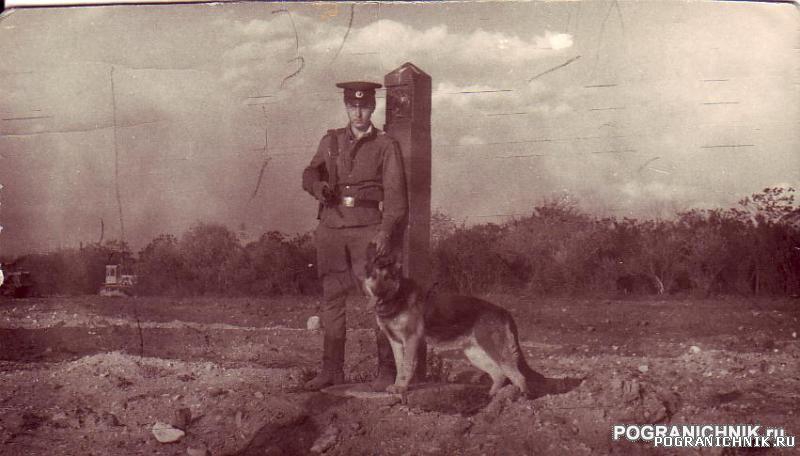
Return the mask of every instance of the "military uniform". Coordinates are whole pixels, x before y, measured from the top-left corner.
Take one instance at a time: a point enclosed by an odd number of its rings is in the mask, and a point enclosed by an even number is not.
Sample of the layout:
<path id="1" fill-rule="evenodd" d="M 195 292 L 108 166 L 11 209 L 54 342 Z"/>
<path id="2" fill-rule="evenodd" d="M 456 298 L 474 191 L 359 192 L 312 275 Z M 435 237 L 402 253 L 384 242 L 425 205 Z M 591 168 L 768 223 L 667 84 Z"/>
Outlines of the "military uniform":
<path id="1" fill-rule="evenodd" d="M 321 318 L 324 335 L 322 373 L 312 382 L 315 388 L 343 381 L 344 348 L 346 329 L 346 296 L 353 287 L 363 293 L 363 284 L 367 245 L 379 236 L 385 237 L 391 249 L 399 245 L 407 214 L 407 193 L 401 153 L 398 143 L 373 125 L 358 139 L 349 124 L 347 127 L 329 131 L 322 139 L 311 162 L 303 171 L 302 180 L 303 189 L 320 200 L 319 223 L 315 233 L 318 272 L 322 282 L 324 295 Z M 338 86 L 345 88 L 345 102 L 354 105 L 362 101 L 374 105 L 374 88 L 381 85 L 370 83 L 345 83 Z M 376 330 L 379 362 L 384 376 L 394 376 L 394 363 L 390 345 L 383 334 Z"/>

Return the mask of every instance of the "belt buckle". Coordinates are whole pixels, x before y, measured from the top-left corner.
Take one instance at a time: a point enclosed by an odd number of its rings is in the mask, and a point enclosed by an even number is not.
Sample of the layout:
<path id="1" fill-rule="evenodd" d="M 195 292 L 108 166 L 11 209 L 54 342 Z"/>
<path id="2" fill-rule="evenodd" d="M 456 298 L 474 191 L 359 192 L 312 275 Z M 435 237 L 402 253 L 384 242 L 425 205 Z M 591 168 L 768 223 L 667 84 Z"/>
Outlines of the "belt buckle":
<path id="1" fill-rule="evenodd" d="M 346 196 L 342 198 L 342 202 L 345 207 L 351 207 L 349 208 L 355 207 L 355 198 L 351 196 Z"/>

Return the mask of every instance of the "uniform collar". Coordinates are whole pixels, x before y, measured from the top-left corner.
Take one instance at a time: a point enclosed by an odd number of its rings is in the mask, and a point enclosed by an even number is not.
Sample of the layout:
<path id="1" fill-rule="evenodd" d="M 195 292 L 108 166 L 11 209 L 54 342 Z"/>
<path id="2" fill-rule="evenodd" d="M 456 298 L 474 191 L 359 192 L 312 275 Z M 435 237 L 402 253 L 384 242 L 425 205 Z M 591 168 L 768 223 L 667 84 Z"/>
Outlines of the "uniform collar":
<path id="1" fill-rule="evenodd" d="M 377 134 L 377 130 L 372 123 L 366 133 L 360 139 L 369 139 L 373 137 Z M 348 140 L 353 141 L 357 139 L 350 124 L 348 124 L 346 128 L 346 136 Z"/>

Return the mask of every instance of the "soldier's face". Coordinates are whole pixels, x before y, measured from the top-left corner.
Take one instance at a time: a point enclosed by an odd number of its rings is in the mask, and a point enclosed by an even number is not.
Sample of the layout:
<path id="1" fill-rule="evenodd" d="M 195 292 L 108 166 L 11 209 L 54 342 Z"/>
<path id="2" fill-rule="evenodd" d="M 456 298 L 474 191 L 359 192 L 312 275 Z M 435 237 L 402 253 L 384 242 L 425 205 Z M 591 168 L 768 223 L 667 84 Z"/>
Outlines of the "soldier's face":
<path id="1" fill-rule="evenodd" d="M 371 116 L 374 111 L 374 106 L 358 106 L 347 104 L 346 108 L 349 119 L 352 126 L 359 130 L 367 130 L 371 123 Z"/>

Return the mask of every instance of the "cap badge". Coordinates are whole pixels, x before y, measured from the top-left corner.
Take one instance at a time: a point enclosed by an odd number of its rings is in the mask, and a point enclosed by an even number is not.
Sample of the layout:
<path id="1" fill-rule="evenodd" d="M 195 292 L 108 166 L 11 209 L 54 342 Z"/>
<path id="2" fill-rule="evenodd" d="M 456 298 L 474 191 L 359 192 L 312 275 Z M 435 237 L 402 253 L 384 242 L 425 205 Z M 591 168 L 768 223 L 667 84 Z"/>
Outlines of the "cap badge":
<path id="1" fill-rule="evenodd" d="M 354 93 L 354 96 L 357 98 L 363 98 L 364 96 L 364 92 L 359 90 Z"/>

